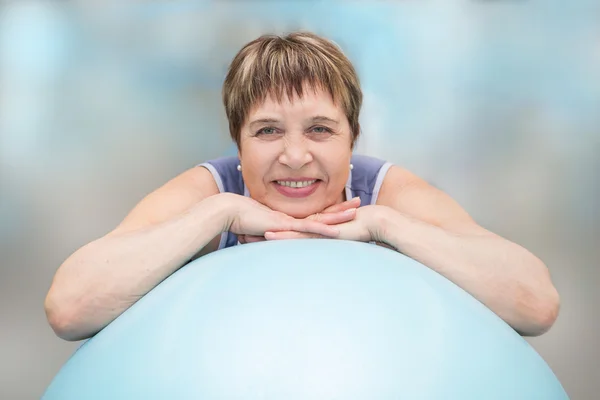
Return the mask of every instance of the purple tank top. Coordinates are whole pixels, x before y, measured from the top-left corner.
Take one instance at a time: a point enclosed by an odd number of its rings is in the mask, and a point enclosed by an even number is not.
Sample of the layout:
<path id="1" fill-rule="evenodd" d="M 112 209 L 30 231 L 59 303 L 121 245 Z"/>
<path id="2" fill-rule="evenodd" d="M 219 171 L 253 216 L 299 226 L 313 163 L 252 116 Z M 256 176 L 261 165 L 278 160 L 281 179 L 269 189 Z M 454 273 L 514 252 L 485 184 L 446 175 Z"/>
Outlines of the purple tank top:
<path id="1" fill-rule="evenodd" d="M 372 157 L 360 155 L 353 155 L 351 161 L 353 168 L 350 173 L 345 189 L 346 199 L 350 199 L 356 197 L 360 197 L 361 201 L 361 206 L 375 204 L 384 178 L 388 170 L 392 164 L 388 162 Z M 240 160 L 236 157 L 224 157 L 199 164 L 210 171 L 221 193 L 228 192 L 246 196 L 250 195 L 244 183 L 241 172 L 236 169 Z M 230 232 L 222 234 L 219 249 L 233 246 L 238 244 L 237 236 Z"/>

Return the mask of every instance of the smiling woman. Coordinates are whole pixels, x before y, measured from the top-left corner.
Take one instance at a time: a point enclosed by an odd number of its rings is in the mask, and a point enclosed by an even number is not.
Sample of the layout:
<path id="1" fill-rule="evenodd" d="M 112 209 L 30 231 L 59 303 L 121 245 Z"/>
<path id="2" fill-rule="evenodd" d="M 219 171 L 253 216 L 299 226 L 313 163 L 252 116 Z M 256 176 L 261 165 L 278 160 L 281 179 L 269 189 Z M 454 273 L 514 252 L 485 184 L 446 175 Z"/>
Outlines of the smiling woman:
<path id="1" fill-rule="evenodd" d="M 557 316 L 559 300 L 545 265 L 527 250 L 482 228 L 450 197 L 403 168 L 375 158 L 353 154 L 353 149 L 360 132 L 359 117 L 362 95 L 357 75 L 351 63 L 337 46 L 326 39 L 310 33 L 300 32 L 284 36 L 262 36 L 244 46 L 231 63 L 223 88 L 223 99 L 231 135 L 238 148 L 238 156 L 208 161 L 184 172 L 144 198 L 113 231 L 76 251 L 58 269 L 45 302 L 49 322 L 59 336 L 70 341 L 93 336 L 167 277 L 191 260 L 222 248 L 255 241 L 301 238 L 332 238 L 379 243 L 412 257 L 463 288 L 524 335 L 538 335 L 549 329 Z"/>
<path id="2" fill-rule="evenodd" d="M 360 133 L 359 117 L 362 95 L 357 75 L 351 63 L 333 43 L 308 33 L 294 33 L 283 39 L 276 36 L 263 36 L 247 44 L 233 60 L 223 86 L 223 99 L 232 137 L 238 147 L 243 180 L 250 197 L 273 209 L 297 218 L 304 218 L 317 213 L 334 204 L 347 200 L 344 188 L 348 180 L 353 146 Z M 376 162 L 376 170 L 370 172 L 377 174 L 381 165 Z M 361 189 L 370 192 L 374 189 L 372 185 Z"/>
<path id="3" fill-rule="evenodd" d="M 239 156 L 242 175 L 250 196 L 271 208 L 299 218 L 303 218 L 321 211 L 327 207 L 345 200 L 344 188 L 349 178 L 352 150 L 353 134 L 341 107 L 337 106 L 331 94 L 319 88 L 313 89 L 307 86 L 303 91 L 303 95 L 294 93 L 292 98 L 277 99 L 273 96 L 267 96 L 260 106 L 250 110 L 248 117 L 249 122 L 241 126 L 239 137 Z M 371 192 L 374 187 L 363 188 Z"/>

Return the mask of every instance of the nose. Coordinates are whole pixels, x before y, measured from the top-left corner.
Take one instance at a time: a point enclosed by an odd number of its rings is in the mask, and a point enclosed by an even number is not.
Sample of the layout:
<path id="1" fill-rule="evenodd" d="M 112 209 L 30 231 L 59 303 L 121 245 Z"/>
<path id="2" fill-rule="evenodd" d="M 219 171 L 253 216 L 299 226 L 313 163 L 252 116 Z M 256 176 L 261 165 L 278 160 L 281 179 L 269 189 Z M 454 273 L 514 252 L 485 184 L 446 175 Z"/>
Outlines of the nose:
<path id="1" fill-rule="evenodd" d="M 279 157 L 279 162 L 295 170 L 299 170 L 313 160 L 312 154 L 309 148 L 308 140 L 302 135 L 289 135 L 284 138 L 283 143 L 283 149 Z"/>

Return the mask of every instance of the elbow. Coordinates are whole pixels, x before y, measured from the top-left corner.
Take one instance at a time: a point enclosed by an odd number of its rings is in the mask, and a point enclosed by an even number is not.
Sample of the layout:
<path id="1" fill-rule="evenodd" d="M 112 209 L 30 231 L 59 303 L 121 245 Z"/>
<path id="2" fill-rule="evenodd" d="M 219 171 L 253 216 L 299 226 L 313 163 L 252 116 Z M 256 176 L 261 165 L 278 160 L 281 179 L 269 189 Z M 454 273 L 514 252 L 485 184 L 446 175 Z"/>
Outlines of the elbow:
<path id="1" fill-rule="evenodd" d="M 74 307 L 69 306 L 63 302 L 57 300 L 51 291 L 45 299 L 44 307 L 47 319 L 50 326 L 56 335 L 60 338 L 67 341 L 77 341 L 89 338 L 93 335 L 93 333 L 87 332 L 83 328 L 77 315 L 77 312 Z"/>
<path id="2" fill-rule="evenodd" d="M 539 327 L 539 332 L 538 336 L 545 333 L 551 329 L 558 317 L 560 309 L 560 296 L 556 290 L 552 285 L 550 294 L 540 309 L 542 310 L 539 314 L 537 323 Z"/>
<path id="3" fill-rule="evenodd" d="M 538 298 L 533 305 L 531 304 L 527 307 L 528 311 L 525 316 L 526 322 L 521 329 L 517 329 L 522 336 L 528 336 L 533 337 L 542 335 L 546 333 L 551 329 L 558 317 L 560 309 L 560 297 L 553 285 L 548 289 L 548 293 Z"/>

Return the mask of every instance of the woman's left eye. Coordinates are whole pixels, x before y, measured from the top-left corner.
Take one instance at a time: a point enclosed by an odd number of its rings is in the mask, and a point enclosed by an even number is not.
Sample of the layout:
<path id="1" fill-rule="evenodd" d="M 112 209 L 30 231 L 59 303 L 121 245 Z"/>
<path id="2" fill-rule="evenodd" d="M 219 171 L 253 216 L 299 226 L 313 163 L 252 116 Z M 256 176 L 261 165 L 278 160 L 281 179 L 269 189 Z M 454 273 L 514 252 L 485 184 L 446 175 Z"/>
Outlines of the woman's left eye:
<path id="1" fill-rule="evenodd" d="M 317 126 L 312 128 L 312 131 L 316 133 L 329 133 L 332 131 L 328 128 L 320 126 Z"/>

